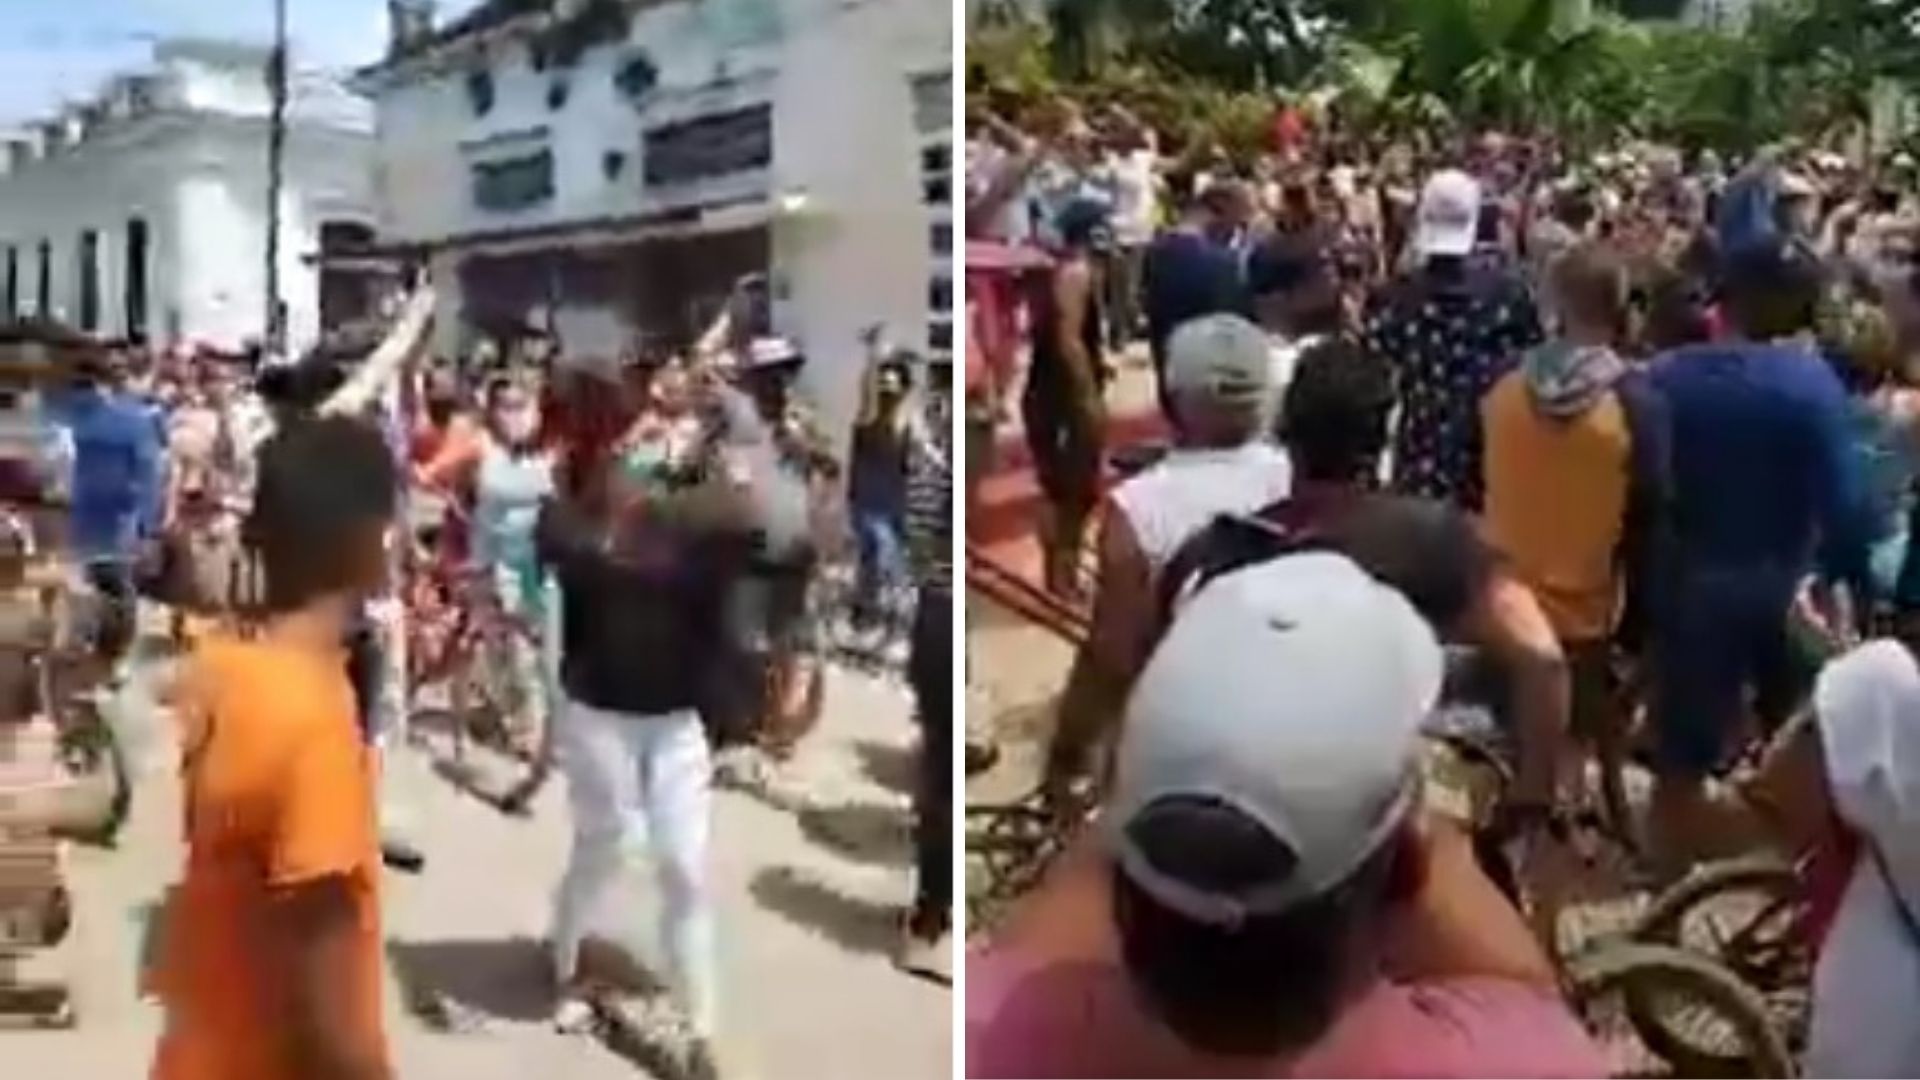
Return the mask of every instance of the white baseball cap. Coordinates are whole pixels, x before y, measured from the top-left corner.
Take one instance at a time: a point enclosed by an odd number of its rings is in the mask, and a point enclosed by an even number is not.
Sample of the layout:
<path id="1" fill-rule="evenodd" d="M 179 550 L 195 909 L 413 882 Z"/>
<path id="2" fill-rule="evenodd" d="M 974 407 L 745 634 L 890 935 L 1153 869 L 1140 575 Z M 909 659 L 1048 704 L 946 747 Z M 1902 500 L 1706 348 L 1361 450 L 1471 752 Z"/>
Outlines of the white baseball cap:
<path id="1" fill-rule="evenodd" d="M 1130 700 L 1118 754 L 1115 789 L 1103 822 L 1117 863 L 1130 880 L 1158 902 L 1197 922 L 1232 928 L 1248 916 L 1280 913 L 1344 883 L 1398 828 L 1416 803 L 1420 724 L 1440 698 L 1444 655 L 1430 626 L 1401 595 L 1340 554 L 1313 552 L 1284 557 L 1228 574 L 1209 583 L 1185 606 L 1149 663 Z M 1175 840 L 1156 823 L 1195 805 L 1227 810 L 1241 837 L 1252 827 L 1291 857 L 1267 861 L 1259 879 L 1222 886 L 1219 876 L 1195 865 L 1213 855 L 1190 834 Z"/>
<path id="2" fill-rule="evenodd" d="M 1271 366 L 1267 339 L 1258 327 L 1241 316 L 1223 313 L 1201 316 L 1179 324 L 1167 339 L 1165 377 L 1167 390 L 1178 400 L 1207 400 L 1223 406 L 1257 406 L 1271 397 Z"/>
<path id="3" fill-rule="evenodd" d="M 1458 170 L 1443 170 L 1433 175 L 1423 189 L 1418 205 L 1414 242 L 1416 251 L 1421 257 L 1466 255 L 1474 249 L 1481 203 L 1481 185 L 1469 175 Z"/>
<path id="4" fill-rule="evenodd" d="M 760 336 L 750 341 L 744 366 L 751 369 L 769 367 L 793 363 L 803 359 L 803 354 L 796 344 L 785 337 L 773 336 Z"/>

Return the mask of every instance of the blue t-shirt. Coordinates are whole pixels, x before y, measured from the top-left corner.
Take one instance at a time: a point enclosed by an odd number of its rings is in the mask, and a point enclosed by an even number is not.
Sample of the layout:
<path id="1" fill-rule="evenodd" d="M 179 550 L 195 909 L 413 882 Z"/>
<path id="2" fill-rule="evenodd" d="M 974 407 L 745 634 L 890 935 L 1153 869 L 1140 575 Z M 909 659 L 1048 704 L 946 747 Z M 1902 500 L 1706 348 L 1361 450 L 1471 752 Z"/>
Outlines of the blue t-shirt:
<path id="1" fill-rule="evenodd" d="M 1247 314 L 1251 307 L 1242 272 L 1242 260 L 1234 250 L 1190 230 L 1166 230 L 1146 250 L 1143 267 L 1143 305 L 1148 325 L 1149 343 L 1156 358 L 1163 356 L 1167 339 L 1180 324 L 1197 317 L 1218 313 Z"/>
<path id="2" fill-rule="evenodd" d="M 74 457 L 71 485 L 71 542 L 80 556 L 89 559 L 130 557 L 138 538 L 152 535 L 158 523 L 161 496 L 162 445 L 159 432 L 146 408 L 130 399 L 89 389 L 74 392 L 61 405 L 72 436 Z"/>
<path id="3" fill-rule="evenodd" d="M 1829 579 L 1865 586 L 1869 519 L 1865 485 L 1853 447 L 1846 393 L 1831 368 L 1808 348 L 1789 344 L 1724 343 L 1688 346 L 1658 358 L 1651 369 L 1655 388 L 1666 398 L 1671 415 L 1674 488 L 1673 527 L 1677 564 L 1682 567 L 1765 571 L 1781 580 L 1793 580 L 1817 564 Z"/>

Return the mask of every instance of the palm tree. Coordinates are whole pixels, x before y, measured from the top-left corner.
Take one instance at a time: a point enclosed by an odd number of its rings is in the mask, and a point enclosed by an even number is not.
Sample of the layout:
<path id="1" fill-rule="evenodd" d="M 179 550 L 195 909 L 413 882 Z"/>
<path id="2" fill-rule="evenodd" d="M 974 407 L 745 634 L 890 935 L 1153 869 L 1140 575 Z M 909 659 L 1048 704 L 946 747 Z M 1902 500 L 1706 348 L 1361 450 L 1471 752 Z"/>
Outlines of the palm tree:
<path id="1" fill-rule="evenodd" d="M 1592 16 L 1579 0 L 1399 0 L 1410 32 L 1401 38 L 1406 88 L 1450 100 L 1463 120 L 1525 128 L 1550 120 L 1568 88 L 1583 69 L 1595 61 L 1604 40 L 1606 24 Z"/>

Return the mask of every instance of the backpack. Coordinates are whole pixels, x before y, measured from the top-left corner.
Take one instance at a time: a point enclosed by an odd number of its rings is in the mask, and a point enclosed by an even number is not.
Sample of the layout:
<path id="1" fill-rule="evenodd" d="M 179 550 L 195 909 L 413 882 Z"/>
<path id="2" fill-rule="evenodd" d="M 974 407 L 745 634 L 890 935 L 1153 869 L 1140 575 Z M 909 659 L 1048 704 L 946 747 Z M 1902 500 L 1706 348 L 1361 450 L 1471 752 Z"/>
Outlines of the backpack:
<path id="1" fill-rule="evenodd" d="M 1180 607 L 1213 580 L 1250 566 L 1294 554 L 1337 549 L 1318 520 L 1293 527 L 1264 518 L 1258 510 L 1252 514 L 1221 514 L 1182 545 L 1164 568 L 1157 585 L 1155 624 L 1161 634 L 1170 626 Z"/>

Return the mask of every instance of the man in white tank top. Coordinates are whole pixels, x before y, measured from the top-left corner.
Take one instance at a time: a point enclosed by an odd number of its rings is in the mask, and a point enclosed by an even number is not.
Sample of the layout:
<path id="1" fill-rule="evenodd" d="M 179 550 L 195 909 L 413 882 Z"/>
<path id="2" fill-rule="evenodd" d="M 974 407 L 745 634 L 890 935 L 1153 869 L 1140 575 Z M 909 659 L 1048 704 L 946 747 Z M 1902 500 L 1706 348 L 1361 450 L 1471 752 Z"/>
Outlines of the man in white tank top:
<path id="1" fill-rule="evenodd" d="M 1212 314 L 1182 323 L 1168 339 L 1165 384 L 1180 432 L 1176 444 L 1162 460 L 1109 492 L 1103 510 L 1092 632 L 1079 651 L 1061 701 L 1059 723 L 1046 771 L 1050 781 L 1085 775 L 1090 745 L 1074 733 L 1111 729 L 1108 719 L 1120 709 L 1153 638 L 1157 575 L 1185 541 L 1221 514 L 1247 513 L 1286 496 L 1291 488 L 1290 460 L 1265 429 L 1271 413 L 1272 369 L 1266 336 L 1250 322 L 1236 315 Z"/>

